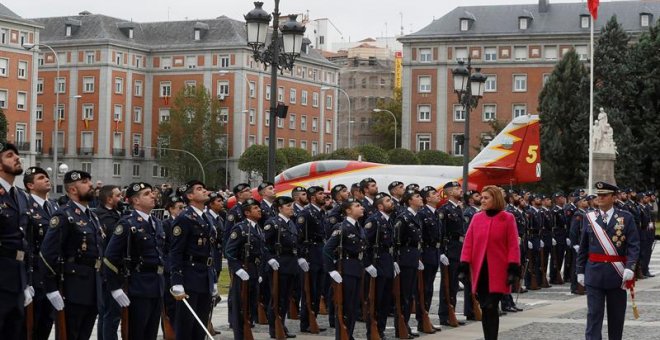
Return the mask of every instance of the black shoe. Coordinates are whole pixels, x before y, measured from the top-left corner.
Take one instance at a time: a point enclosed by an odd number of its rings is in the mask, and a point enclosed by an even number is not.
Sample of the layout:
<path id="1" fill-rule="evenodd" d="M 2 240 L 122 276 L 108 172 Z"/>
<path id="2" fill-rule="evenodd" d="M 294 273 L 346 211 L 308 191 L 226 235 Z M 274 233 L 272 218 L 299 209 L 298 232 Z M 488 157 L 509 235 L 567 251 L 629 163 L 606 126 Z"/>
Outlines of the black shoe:
<path id="1" fill-rule="evenodd" d="M 512 312 L 514 313 L 518 311 L 515 307 L 506 307 L 502 308 L 502 311 L 507 312 Z"/>
<path id="2" fill-rule="evenodd" d="M 296 338 L 296 335 L 291 333 L 287 333 L 286 336 L 288 338 Z"/>
<path id="3" fill-rule="evenodd" d="M 503 311 L 499 311 L 499 316 L 503 316 L 508 314 L 507 313 Z"/>
<path id="4" fill-rule="evenodd" d="M 648 272 L 643 274 L 646 276 L 649 277 L 655 277 L 655 275 L 650 273 L 651 272 Z"/>
<path id="5" fill-rule="evenodd" d="M 417 328 L 417 332 L 420 333 L 430 334 L 434 334 L 438 329 L 437 329 L 434 327 L 433 327 L 431 332 L 428 333 L 423 331 L 423 327 L 422 326 L 418 326 Z"/>
<path id="6" fill-rule="evenodd" d="M 477 321 L 475 316 L 473 315 L 469 315 L 471 316 L 466 316 L 466 320 L 471 321 Z"/>
<path id="7" fill-rule="evenodd" d="M 439 332 L 440 330 L 441 332 L 441 327 L 434 325 L 432 325 L 432 327 L 434 330 Z"/>
<path id="8" fill-rule="evenodd" d="M 523 311 L 523 309 L 516 306 L 514 307 L 512 308 L 514 308 L 519 312 Z"/>

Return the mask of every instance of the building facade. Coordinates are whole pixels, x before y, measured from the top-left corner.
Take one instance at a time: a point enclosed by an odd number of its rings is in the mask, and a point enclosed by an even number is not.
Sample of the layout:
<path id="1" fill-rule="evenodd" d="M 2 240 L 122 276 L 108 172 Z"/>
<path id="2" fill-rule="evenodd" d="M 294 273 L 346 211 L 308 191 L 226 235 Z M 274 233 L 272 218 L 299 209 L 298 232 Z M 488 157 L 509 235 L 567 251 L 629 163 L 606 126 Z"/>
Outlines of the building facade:
<path id="1" fill-rule="evenodd" d="M 34 114 L 37 118 L 35 138 L 42 151 L 37 153 L 37 161 L 49 162 L 52 153 L 54 105 L 57 85 L 60 94 L 58 151 L 62 163 L 91 172 L 95 178 L 108 183 L 126 184 L 138 180 L 156 183 L 168 181 L 168 170 L 157 163 L 158 147 L 167 147 L 159 137 L 158 128 L 160 122 L 169 119 L 173 96 L 183 88 L 204 85 L 220 103 L 221 117 L 227 133 L 219 138 L 230 141 L 227 161 L 232 185 L 248 177 L 237 169 L 238 157 L 252 144 L 268 144 L 270 73 L 252 59 L 252 51 L 247 45 L 244 23 L 224 16 L 209 20 L 169 22 L 138 23 L 82 11 L 78 16 L 33 19 L 43 27 L 41 42 L 52 47 L 58 55 L 61 76 L 55 83 L 56 59 L 45 47 L 40 49 L 37 89 L 37 105 Z M 335 128 L 336 116 L 335 105 L 339 69 L 314 50 L 306 48 L 296 62 L 293 71 L 286 71 L 278 79 L 278 101 L 289 106 L 287 119 L 277 121 L 277 147 L 302 147 L 312 154 L 333 151 L 336 146 Z"/>
<path id="2" fill-rule="evenodd" d="M 479 68 L 488 78 L 485 84 L 485 93 L 478 106 L 470 112 L 470 148 L 478 147 L 483 138 L 487 141 L 491 130 L 489 122 L 494 119 L 504 122 L 521 115 L 537 114 L 538 96 L 557 62 L 571 49 L 575 49 L 581 60 L 588 63 L 591 19 L 585 3 L 565 3 L 551 4 L 546 0 L 540 0 L 538 4 L 459 7 L 417 32 L 398 39 L 403 43 L 403 96 L 402 147 L 416 151 L 431 149 L 443 151 L 456 156 L 463 155 L 462 141 L 466 114 L 453 89 L 452 69 L 458 66 L 458 61 L 466 62 L 470 57 L 473 67 Z M 597 35 L 613 14 L 634 39 L 654 25 L 660 13 L 660 3 L 641 1 L 601 2 L 594 28 Z"/>
<path id="3" fill-rule="evenodd" d="M 7 142 L 15 143 L 23 159 L 25 167 L 35 164 L 36 146 L 30 142 L 35 135 L 35 118 L 31 113 L 36 109 L 36 93 L 32 90 L 37 76 L 36 58 L 34 53 L 23 48 L 23 44 L 32 44 L 39 40 L 39 31 L 42 27 L 38 23 L 22 18 L 0 3 L 0 107 L 7 118 Z"/>

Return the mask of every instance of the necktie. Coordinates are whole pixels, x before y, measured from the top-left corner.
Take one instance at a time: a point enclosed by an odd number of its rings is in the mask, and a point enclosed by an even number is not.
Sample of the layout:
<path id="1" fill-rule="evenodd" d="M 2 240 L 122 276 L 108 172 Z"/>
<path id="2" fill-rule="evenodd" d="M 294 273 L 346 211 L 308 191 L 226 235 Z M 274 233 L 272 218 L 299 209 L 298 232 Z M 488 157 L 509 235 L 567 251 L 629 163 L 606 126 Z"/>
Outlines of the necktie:
<path id="1" fill-rule="evenodd" d="M 48 215 L 48 216 L 52 216 L 52 211 L 48 201 L 44 201 L 43 208 Z"/>
<path id="2" fill-rule="evenodd" d="M 16 191 L 15 187 L 11 187 L 10 192 L 10 194 L 11 198 L 16 205 L 18 205 L 18 199 L 17 201 Z"/>
<path id="3" fill-rule="evenodd" d="M 608 214 L 606 212 L 602 212 L 602 218 L 605 224 L 608 224 Z"/>

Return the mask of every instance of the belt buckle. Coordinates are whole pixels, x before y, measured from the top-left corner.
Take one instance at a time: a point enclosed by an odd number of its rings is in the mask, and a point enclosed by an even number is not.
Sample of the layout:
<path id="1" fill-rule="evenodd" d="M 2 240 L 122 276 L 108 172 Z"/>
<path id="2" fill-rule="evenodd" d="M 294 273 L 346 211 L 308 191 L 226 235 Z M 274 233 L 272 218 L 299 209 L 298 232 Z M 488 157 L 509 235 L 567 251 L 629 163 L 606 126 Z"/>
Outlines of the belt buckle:
<path id="1" fill-rule="evenodd" d="M 157 268 L 157 274 L 163 274 L 164 270 L 164 267 L 160 265 Z"/>
<path id="2" fill-rule="evenodd" d="M 361 252 L 359 252 L 358 257 L 359 260 L 362 260 L 363 258 L 363 253 Z"/>
<path id="3" fill-rule="evenodd" d="M 101 261 L 100 259 L 96 259 L 95 261 L 94 268 L 98 271 L 100 269 L 101 265 Z"/>
<path id="4" fill-rule="evenodd" d="M 21 250 L 17 250 L 16 253 L 16 260 L 21 262 L 24 261 L 25 253 L 25 252 Z"/>
<path id="5" fill-rule="evenodd" d="M 389 254 L 392 255 L 394 254 L 394 249 L 393 248 L 389 248 Z"/>
<path id="6" fill-rule="evenodd" d="M 208 267 L 212 266 L 213 262 L 213 258 L 212 257 L 208 257 L 206 263 L 206 264 Z"/>
<path id="7" fill-rule="evenodd" d="M 464 242 L 464 236 L 459 236 L 459 242 L 462 243 Z"/>
<path id="8" fill-rule="evenodd" d="M 441 245 L 441 243 L 440 242 L 436 242 L 436 247 L 435 245 L 436 249 L 440 249 Z"/>
<path id="9" fill-rule="evenodd" d="M 293 249 L 292 252 L 294 256 L 297 256 L 297 249 Z"/>

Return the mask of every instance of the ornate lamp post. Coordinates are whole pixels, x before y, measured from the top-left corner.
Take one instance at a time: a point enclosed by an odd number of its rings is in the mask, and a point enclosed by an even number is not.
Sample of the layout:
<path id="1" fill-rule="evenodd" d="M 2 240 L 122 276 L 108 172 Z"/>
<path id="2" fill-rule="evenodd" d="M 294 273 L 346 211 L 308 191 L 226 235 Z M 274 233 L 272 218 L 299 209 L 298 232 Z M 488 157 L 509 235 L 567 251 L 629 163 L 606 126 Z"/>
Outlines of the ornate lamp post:
<path id="1" fill-rule="evenodd" d="M 472 73 L 471 58 L 468 58 L 467 67 L 462 60 L 458 62 L 459 66 L 452 70 L 454 85 L 454 90 L 457 94 L 459 103 L 463 106 L 465 113 L 465 127 L 463 139 L 463 191 L 465 194 L 468 190 L 469 150 L 470 130 L 469 126 L 471 109 L 476 108 L 479 100 L 483 97 L 484 87 L 487 77 L 480 73 L 481 68 L 476 68 L 474 73 Z"/>
<path id="2" fill-rule="evenodd" d="M 267 176 L 269 181 L 274 181 L 275 173 L 277 93 L 277 71 L 292 70 L 296 58 L 300 55 L 305 27 L 296 21 L 298 15 L 289 15 L 286 23 L 279 27 L 280 16 L 279 9 L 279 0 L 275 0 L 275 7 L 272 13 L 273 23 L 270 45 L 266 46 L 267 35 L 271 16 L 262 8 L 263 2 L 254 2 L 255 8 L 245 15 L 248 46 L 252 47 L 254 60 L 263 64 L 265 68 L 271 66 L 271 79 L 269 137 L 269 146 Z"/>

